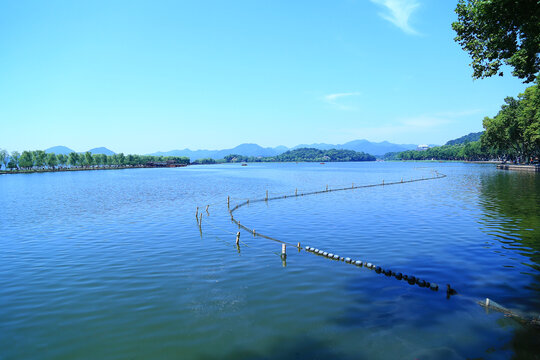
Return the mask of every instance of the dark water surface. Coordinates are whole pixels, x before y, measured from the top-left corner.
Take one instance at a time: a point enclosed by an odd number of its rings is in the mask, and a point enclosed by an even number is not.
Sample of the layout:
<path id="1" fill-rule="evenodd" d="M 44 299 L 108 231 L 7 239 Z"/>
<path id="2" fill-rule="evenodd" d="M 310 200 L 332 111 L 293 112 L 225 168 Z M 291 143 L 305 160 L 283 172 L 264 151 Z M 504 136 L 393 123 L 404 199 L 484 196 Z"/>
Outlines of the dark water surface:
<path id="1" fill-rule="evenodd" d="M 540 359 L 540 332 L 498 312 L 487 311 L 475 302 L 488 298 L 527 317 L 540 314 L 540 175 L 499 171 L 494 166 L 451 163 L 393 163 L 267 164 L 197 166 L 175 169 L 142 169 L 0 176 L 0 359 L 334 359 Z M 236 227 L 230 220 L 225 199 L 230 195 L 232 203 L 273 195 L 340 187 L 431 176 L 431 169 L 449 175 L 444 179 L 354 190 L 250 204 L 234 212 L 242 224 L 283 241 L 313 246 L 435 282 L 442 288 L 436 292 L 368 270 L 289 248 L 285 267 L 279 256 L 281 244 L 242 232 L 240 251 L 235 246 Z M 195 220 L 196 207 L 211 204 L 202 221 L 202 235 Z M 448 283 L 460 293 L 448 299 L 443 288 Z"/>

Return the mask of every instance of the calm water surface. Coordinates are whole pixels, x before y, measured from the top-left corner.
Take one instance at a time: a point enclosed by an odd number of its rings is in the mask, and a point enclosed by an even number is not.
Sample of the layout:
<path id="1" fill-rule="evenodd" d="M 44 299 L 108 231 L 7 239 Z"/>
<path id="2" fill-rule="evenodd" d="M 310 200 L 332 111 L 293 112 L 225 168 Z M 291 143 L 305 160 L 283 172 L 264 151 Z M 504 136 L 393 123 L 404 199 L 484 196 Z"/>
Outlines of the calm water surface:
<path id="1" fill-rule="evenodd" d="M 420 163 L 265 164 L 196 166 L 176 169 L 142 169 L 0 176 L 0 359 L 272 359 L 509 359 L 540 359 L 540 332 L 498 312 L 487 311 L 475 302 L 487 297 L 527 317 L 540 314 L 540 175 L 498 171 L 491 165 Z M 444 285 L 448 283 L 460 293 L 447 300 L 445 290 L 436 292 L 368 270 L 289 248 L 286 264 L 279 258 L 281 244 L 242 232 L 240 249 L 235 248 L 236 227 L 230 220 L 225 199 L 230 195 L 232 203 L 263 197 L 266 190 L 275 195 L 337 187 L 395 181 L 431 176 L 431 169 L 449 175 L 444 179 L 331 193 L 257 203 L 238 209 L 234 216 L 248 227 L 287 242 L 310 245 Z M 196 206 L 203 210 L 206 204 L 211 204 L 199 230 L 195 217 Z"/>

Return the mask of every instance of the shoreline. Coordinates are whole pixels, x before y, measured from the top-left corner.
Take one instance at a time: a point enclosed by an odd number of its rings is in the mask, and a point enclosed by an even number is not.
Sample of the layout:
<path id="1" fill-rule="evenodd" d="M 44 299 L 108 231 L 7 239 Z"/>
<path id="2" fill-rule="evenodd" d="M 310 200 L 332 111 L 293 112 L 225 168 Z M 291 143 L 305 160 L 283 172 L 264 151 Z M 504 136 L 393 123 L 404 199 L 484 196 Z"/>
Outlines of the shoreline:
<path id="1" fill-rule="evenodd" d="M 534 172 L 539 173 L 540 171 L 540 165 L 526 165 L 506 164 L 499 164 L 498 166 L 497 164 L 497 169 L 503 170 L 518 171 Z"/>
<path id="2" fill-rule="evenodd" d="M 4 170 L 0 170 L 0 175 L 15 174 L 27 174 L 40 173 L 63 172 L 90 171 L 105 170 L 119 170 L 130 169 L 153 168 L 162 168 L 185 167 L 189 165 L 181 165 L 179 166 L 165 166 L 161 167 L 155 166 L 127 166 L 109 167 L 87 168 L 70 168 L 48 169 L 41 169 L 19 170 L 10 171 Z"/>

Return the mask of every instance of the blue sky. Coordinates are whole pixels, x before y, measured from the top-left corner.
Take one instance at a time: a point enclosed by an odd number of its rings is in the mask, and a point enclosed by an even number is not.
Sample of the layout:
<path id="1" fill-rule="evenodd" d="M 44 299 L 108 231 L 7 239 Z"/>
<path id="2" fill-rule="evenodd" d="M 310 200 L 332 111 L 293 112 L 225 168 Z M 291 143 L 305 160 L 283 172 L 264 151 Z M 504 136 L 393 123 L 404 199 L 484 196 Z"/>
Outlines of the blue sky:
<path id="1" fill-rule="evenodd" d="M 124 153 L 147 153 L 177 149 L 222 149 L 248 142 L 271 146 L 321 142 L 342 143 L 357 139 L 417 144 L 426 143 L 442 144 L 450 139 L 481 130 L 483 116 L 495 116 L 506 96 L 516 96 L 527 87 L 507 71 L 505 76 L 472 81 L 468 55 L 453 41 L 454 0 L 442 0 L 224 1 L 7 1 L 0 2 L 0 120 L 2 135 L 0 147 L 9 150 L 42 149 L 62 144 L 80 152 L 100 145 Z"/>

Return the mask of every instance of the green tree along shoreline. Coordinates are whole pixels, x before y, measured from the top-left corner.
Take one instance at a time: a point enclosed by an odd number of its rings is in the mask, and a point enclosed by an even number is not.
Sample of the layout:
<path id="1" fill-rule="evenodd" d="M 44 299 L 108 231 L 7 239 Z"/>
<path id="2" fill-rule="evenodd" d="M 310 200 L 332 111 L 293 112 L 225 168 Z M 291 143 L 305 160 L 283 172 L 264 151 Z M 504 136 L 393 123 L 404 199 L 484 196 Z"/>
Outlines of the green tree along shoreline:
<path id="1" fill-rule="evenodd" d="M 1 173 L 19 173 L 40 172 L 63 171 L 91 170 L 106 169 L 118 169 L 148 167 L 175 166 L 188 165 L 191 159 L 185 157 L 177 157 L 171 156 L 167 157 L 159 156 L 129 154 L 125 155 L 122 153 L 112 155 L 85 153 L 77 153 L 73 152 L 67 155 L 62 154 L 46 153 L 42 150 L 28 151 L 19 152 L 15 151 L 10 154 L 4 150 L 0 150 L 0 160 L 5 170 Z"/>
<path id="2" fill-rule="evenodd" d="M 540 156 L 540 77 L 537 77 L 535 85 L 529 87 L 521 94 L 517 98 L 507 97 L 498 114 L 494 118 L 485 117 L 483 121 L 484 132 L 478 141 L 467 141 L 467 136 L 464 143 L 436 147 L 423 151 L 407 151 L 385 155 L 385 159 L 408 160 L 452 160 L 485 161 L 489 160 L 510 161 L 520 163 L 537 163 Z"/>
<path id="3" fill-rule="evenodd" d="M 9 154 L 4 150 L 0 150 L 0 161 L 6 170 L 1 173 L 20 173 L 89 170 L 137 168 L 146 167 L 162 167 L 184 165 L 190 164 L 189 158 L 185 157 L 140 155 L 126 155 L 122 153 L 111 155 L 84 153 L 77 153 L 73 152 L 67 155 L 50 153 L 46 153 L 41 150 L 25 151 L 21 154 L 15 151 Z M 251 157 L 233 154 L 227 156 L 223 159 L 215 160 L 210 158 L 195 160 L 192 164 L 205 164 L 251 162 L 325 162 L 376 161 L 375 157 L 369 154 L 348 150 L 321 150 L 313 148 L 303 148 L 288 151 L 280 155 L 271 157 Z"/>

